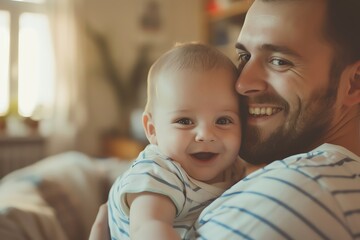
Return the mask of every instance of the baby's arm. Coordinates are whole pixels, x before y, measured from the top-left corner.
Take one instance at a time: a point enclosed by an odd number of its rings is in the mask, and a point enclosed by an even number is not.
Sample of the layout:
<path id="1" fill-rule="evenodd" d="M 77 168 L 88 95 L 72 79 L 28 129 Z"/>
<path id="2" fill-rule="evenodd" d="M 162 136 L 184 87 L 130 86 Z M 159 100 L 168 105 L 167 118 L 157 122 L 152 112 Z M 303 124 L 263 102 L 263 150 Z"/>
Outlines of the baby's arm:
<path id="1" fill-rule="evenodd" d="M 129 205 L 130 209 L 130 235 L 131 239 L 140 239 L 173 240 L 180 239 L 179 234 L 175 231 L 173 227 L 173 223 L 176 213 L 176 209 L 174 204 L 168 197 L 158 194 L 147 192 L 135 194 L 127 194 L 127 201 Z"/>

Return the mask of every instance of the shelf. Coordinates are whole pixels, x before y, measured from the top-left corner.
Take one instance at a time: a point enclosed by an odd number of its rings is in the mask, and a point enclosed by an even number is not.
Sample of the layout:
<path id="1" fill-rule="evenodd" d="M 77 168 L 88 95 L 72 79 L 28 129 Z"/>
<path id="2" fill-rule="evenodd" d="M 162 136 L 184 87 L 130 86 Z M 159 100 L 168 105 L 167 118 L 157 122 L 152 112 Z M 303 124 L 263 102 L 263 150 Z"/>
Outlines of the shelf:
<path id="1" fill-rule="evenodd" d="M 45 140 L 45 138 L 39 135 L 20 136 L 14 136 L 0 135 L 0 144 L 4 144 L 23 143 L 35 143 L 44 142 Z"/>
<path id="2" fill-rule="evenodd" d="M 231 6 L 230 6 L 225 9 L 217 10 L 219 11 L 209 13 L 209 18 L 211 22 L 217 22 L 222 20 L 227 19 L 240 15 L 245 14 L 253 2 L 252 0 L 241 0 L 241 1 L 231 4 Z"/>

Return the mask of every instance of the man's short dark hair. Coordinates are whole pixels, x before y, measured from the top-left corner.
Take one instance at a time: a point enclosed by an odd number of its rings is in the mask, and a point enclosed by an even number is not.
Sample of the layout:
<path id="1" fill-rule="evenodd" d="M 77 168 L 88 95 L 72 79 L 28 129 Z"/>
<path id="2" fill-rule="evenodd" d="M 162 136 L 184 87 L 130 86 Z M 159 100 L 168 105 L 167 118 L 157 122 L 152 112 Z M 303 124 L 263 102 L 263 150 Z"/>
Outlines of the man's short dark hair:
<path id="1" fill-rule="evenodd" d="M 335 50 L 330 71 L 330 83 L 329 87 L 335 90 L 338 88 L 339 80 L 341 74 L 345 67 L 359 60 L 360 60 L 360 0 L 326 0 L 327 4 L 327 9 L 324 30 L 325 39 L 326 39 L 333 45 Z"/>
<path id="2" fill-rule="evenodd" d="M 339 62 L 342 62 L 343 66 L 344 67 L 360 59 L 360 0 L 326 0 L 326 16 L 324 28 L 324 33 L 325 37 L 328 41 L 334 45 L 336 53 L 335 54 Z M 305 1 L 303 0 L 261 0 L 264 2 L 299 1 Z M 310 1 L 319 1 L 317 0 L 307 0 Z"/>
<path id="3" fill-rule="evenodd" d="M 336 53 L 340 56 L 342 62 L 346 65 L 353 63 L 358 60 L 360 60 L 360 0 L 327 0 L 327 18 L 325 22 L 325 33 L 328 40 L 333 43 L 336 49 Z"/>

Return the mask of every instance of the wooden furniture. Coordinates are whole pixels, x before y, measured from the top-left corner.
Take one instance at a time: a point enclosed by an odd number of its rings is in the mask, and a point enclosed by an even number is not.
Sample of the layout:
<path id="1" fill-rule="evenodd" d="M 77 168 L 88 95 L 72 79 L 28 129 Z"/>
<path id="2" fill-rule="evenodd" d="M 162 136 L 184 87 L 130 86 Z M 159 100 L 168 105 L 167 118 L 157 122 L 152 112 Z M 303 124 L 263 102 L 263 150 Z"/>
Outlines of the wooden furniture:
<path id="1" fill-rule="evenodd" d="M 103 142 L 103 155 L 106 157 L 115 157 L 121 160 L 131 160 L 135 159 L 138 155 L 144 148 L 146 144 L 136 140 L 119 136 L 107 136 L 109 137 L 104 137 Z"/>
<path id="2" fill-rule="evenodd" d="M 10 172 L 15 170 L 29 165 L 44 158 L 45 154 L 45 139 L 39 135 L 19 137 L 12 136 L 0 135 L 0 178 Z"/>

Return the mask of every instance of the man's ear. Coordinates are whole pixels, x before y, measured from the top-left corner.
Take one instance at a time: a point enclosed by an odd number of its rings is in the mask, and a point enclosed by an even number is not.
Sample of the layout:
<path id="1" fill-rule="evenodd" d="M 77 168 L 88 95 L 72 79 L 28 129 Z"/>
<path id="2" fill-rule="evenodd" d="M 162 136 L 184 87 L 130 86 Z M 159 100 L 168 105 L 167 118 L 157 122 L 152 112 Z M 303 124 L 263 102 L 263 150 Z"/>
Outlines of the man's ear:
<path id="1" fill-rule="evenodd" d="M 157 144 L 156 132 L 155 125 L 154 125 L 151 113 L 147 112 L 144 112 L 142 118 L 143 126 L 146 136 L 148 140 L 151 144 Z"/>
<path id="2" fill-rule="evenodd" d="M 351 106 L 360 103 L 360 60 L 349 66 L 348 73 L 346 81 L 346 92 L 344 98 L 344 104 L 348 106 Z"/>

